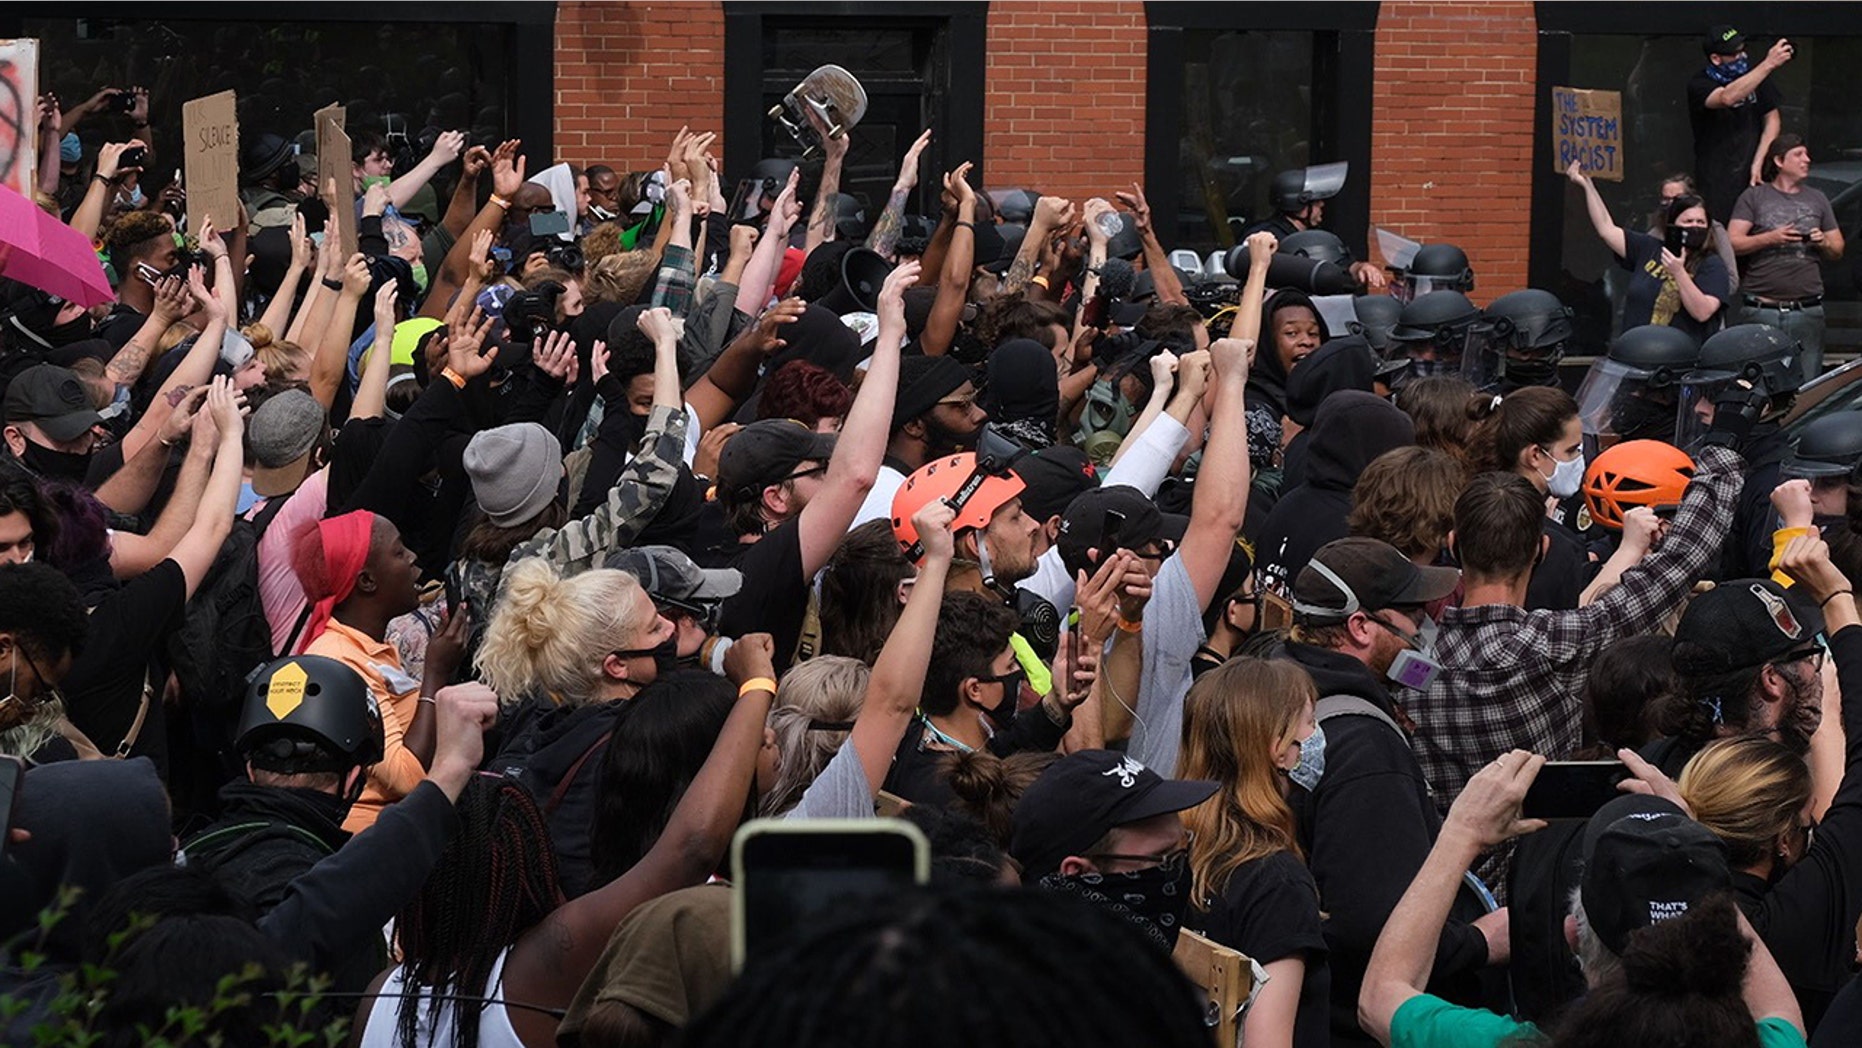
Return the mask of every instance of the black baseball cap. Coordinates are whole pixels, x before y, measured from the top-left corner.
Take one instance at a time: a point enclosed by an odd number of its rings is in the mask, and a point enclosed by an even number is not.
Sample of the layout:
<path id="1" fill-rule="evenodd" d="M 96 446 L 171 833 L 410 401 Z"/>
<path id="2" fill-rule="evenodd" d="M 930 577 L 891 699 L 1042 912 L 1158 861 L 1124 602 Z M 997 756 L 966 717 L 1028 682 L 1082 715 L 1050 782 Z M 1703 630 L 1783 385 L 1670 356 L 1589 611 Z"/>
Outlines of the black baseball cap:
<path id="1" fill-rule="evenodd" d="M 26 369 L 13 378 L 6 390 L 3 409 L 5 423 L 33 422 L 54 441 L 63 442 L 74 440 L 103 419 L 95 409 L 79 376 L 68 368 L 47 364 L 40 364 Z"/>
<path id="2" fill-rule="evenodd" d="M 742 587 L 743 575 L 736 569 L 706 569 L 699 566 L 684 552 L 674 547 L 662 545 L 646 545 L 612 552 L 604 561 L 604 567 L 626 572 L 634 576 L 653 600 L 697 611 L 735 595 Z"/>
<path id="3" fill-rule="evenodd" d="M 1585 916 L 1594 934 L 1614 955 L 1621 956 L 1632 933 L 1660 921 L 1684 915 L 1706 895 L 1732 887 L 1725 846 L 1714 833 L 1688 817 L 1672 802 L 1653 796 L 1631 794 L 1609 801 L 1588 821 L 1583 838 L 1583 873 L 1579 889 Z"/>
<path id="4" fill-rule="evenodd" d="M 827 461 L 836 446 L 836 434 L 820 434 L 793 419 L 766 419 L 747 425 L 728 440 L 719 458 L 717 486 L 720 499 L 730 503 L 746 503 L 756 500 L 765 486 L 778 483 L 793 473 L 802 462 L 812 460 Z"/>
<path id="5" fill-rule="evenodd" d="M 1821 614 L 1815 603 L 1796 588 L 1786 589 L 1770 579 L 1747 578 L 1725 581 L 1691 600 L 1676 627 L 1672 658 L 1675 673 L 1689 677 L 1706 677 L 1758 666 L 1813 644 L 1821 626 Z"/>
<path id="6" fill-rule="evenodd" d="M 1420 567 L 1394 547 L 1377 539 L 1352 537 L 1333 541 L 1320 548 L 1296 577 L 1293 589 L 1293 609 L 1299 622 L 1318 626 L 1341 622 L 1357 611 L 1372 612 L 1388 608 L 1427 604 L 1450 595 L 1460 580 L 1457 569 L 1442 567 Z"/>
<path id="7" fill-rule="evenodd" d="M 1080 449 L 1064 445 L 1051 445 L 1016 459 L 1013 470 L 1026 484 L 1021 496 L 1023 508 L 1031 517 L 1043 522 L 1063 513 L 1070 504 L 1081 495 L 1098 487 L 1100 478 L 1097 470 L 1089 457 Z"/>
<path id="8" fill-rule="evenodd" d="M 1135 488 L 1125 485 L 1100 486 L 1077 496 L 1063 511 L 1057 546 L 1068 572 L 1093 571 L 1093 564 L 1087 557 L 1088 550 L 1097 549 L 1103 553 L 1120 548 L 1134 549 L 1156 540 L 1181 541 L 1187 527 L 1188 517 L 1161 512 L 1151 499 Z"/>
<path id="9" fill-rule="evenodd" d="M 1731 25 L 1722 24 L 1710 27 L 1703 41 L 1703 51 L 1709 55 L 1715 54 L 1728 56 L 1736 54 L 1745 48 L 1745 36 Z"/>
<path id="10" fill-rule="evenodd" d="M 1179 812 L 1202 803 L 1215 793 L 1219 784 L 1210 781 L 1166 779 L 1122 753 L 1105 749 L 1074 752 L 1051 765 L 1024 792 L 1014 811 L 1010 854 L 1021 864 L 1025 883 L 1056 871 L 1067 856 L 1082 854 L 1114 828 L 1166 813 Z"/>

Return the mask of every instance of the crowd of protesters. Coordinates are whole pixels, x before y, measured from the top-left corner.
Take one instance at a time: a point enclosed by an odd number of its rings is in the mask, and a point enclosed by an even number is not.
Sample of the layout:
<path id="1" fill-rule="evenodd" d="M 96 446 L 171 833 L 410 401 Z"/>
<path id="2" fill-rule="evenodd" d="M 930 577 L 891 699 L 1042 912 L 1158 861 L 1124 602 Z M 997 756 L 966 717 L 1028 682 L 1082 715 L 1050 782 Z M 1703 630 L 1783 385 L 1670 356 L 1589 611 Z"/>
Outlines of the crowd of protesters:
<path id="1" fill-rule="evenodd" d="M 714 133 L 682 129 L 656 169 L 557 163 L 436 125 L 397 160 L 378 129 L 351 126 L 350 176 L 321 183 L 298 127 L 245 129 L 238 221 L 221 230 L 150 176 L 176 129 L 149 127 L 146 91 L 110 88 L 70 112 L 41 100 L 42 206 L 94 243 L 116 300 L 90 309 L 22 280 L 0 282 L 0 660 L 0 753 L 20 763 L 0 869 L 4 1043 L 137 1043 L 199 1035 L 245 1045 L 346 1021 L 357 1045 L 1206 1044 L 1206 1002 L 1171 957 L 1188 932 L 1252 960 L 1246 1045 L 1862 1045 L 1862 773 L 1862 410 L 1799 418 L 1798 392 L 1823 372 L 1819 263 L 1844 251 L 1830 203 L 1806 185 L 1808 147 L 1775 119 L 1783 40 L 1754 67 L 1736 30 L 1717 26 L 1690 86 L 1705 200 L 1677 173 L 1653 230 L 1621 226 L 1576 167 L 1569 172 L 1596 231 L 1629 271 L 1620 330 L 1579 386 L 1563 385 L 1572 313 L 1545 290 L 1482 288 L 1460 249 L 1436 242 L 1380 267 L 1322 228 L 1343 164 L 1279 172 L 1272 203 L 1226 257 L 1178 270 L 1137 184 L 1078 201 L 925 169 L 920 135 L 872 221 L 839 187 L 851 138 L 816 122 L 813 159 L 722 163 Z M 844 901 L 732 969 L 731 841 L 749 818 L 872 820 L 884 807 L 931 841 L 929 885 Z M 1617 798 L 1539 810 L 1532 784 L 1572 781 L 1619 760 Z M 69 131 L 116 121 L 94 153 Z M 905 211 L 921 179 L 936 209 Z"/>

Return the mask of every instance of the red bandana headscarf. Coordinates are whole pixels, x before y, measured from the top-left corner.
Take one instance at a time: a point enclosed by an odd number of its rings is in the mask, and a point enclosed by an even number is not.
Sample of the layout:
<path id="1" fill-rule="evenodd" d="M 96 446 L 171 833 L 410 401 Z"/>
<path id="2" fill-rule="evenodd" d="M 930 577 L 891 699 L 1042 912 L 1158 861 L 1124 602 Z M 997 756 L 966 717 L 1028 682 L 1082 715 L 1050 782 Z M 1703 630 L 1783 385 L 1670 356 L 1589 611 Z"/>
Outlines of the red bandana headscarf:
<path id="1" fill-rule="evenodd" d="M 312 608 L 304 635 L 306 644 L 318 637 L 326 628 L 335 607 L 350 596 L 366 563 L 370 548 L 375 514 L 360 510 L 321 520 L 301 530 L 295 541 L 293 566 Z"/>

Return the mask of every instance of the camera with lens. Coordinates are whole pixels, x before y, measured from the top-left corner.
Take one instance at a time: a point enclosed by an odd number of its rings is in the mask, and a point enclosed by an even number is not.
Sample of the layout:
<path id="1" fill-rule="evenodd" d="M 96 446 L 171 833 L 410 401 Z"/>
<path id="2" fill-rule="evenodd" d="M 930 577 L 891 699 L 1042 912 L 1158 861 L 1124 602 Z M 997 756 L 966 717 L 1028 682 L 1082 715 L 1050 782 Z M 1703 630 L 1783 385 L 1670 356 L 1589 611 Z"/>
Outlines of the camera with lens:
<path id="1" fill-rule="evenodd" d="M 550 266 L 572 273 L 581 273 L 585 265 L 585 256 L 579 244 L 552 241 L 544 252 Z"/>
<path id="2" fill-rule="evenodd" d="M 558 301 L 565 290 L 563 285 L 554 281 L 544 281 L 535 288 L 514 294 L 505 305 L 503 315 L 511 339 L 524 344 L 532 343 L 542 332 L 553 328 Z"/>

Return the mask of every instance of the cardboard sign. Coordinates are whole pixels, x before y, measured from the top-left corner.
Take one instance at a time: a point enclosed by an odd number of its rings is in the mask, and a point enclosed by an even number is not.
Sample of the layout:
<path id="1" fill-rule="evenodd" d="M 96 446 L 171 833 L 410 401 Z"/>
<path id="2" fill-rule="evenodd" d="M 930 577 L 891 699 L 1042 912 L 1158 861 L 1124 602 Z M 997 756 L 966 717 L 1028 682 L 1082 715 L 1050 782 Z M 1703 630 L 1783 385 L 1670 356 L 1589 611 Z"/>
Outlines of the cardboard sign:
<path id="1" fill-rule="evenodd" d="M 1562 175 L 1575 160 L 1581 171 L 1594 179 L 1616 181 L 1623 180 L 1623 138 L 1621 94 L 1616 91 L 1584 89 L 1554 86 L 1553 91 L 1553 158 L 1556 171 Z"/>
<path id="2" fill-rule="evenodd" d="M 238 160 L 239 146 L 235 92 L 230 90 L 185 102 L 182 111 L 185 146 L 185 169 L 190 225 L 197 232 L 209 218 L 217 231 L 231 230 L 238 221 Z"/>
<path id="3" fill-rule="evenodd" d="M 35 105 L 38 96 L 38 39 L 10 39 L 0 41 L 0 90 L 17 105 L 16 120 L 0 123 L 0 183 L 15 190 L 30 200 L 36 199 L 36 186 L 38 179 L 38 134 Z"/>
<path id="4" fill-rule="evenodd" d="M 325 234 L 326 239 L 334 232 L 344 260 L 357 251 L 357 218 L 354 206 L 354 179 L 350 140 L 344 131 L 346 111 L 341 105 L 334 105 L 315 112 L 318 161 L 318 190 L 321 195 L 332 179 L 336 184 L 336 198 Z"/>

